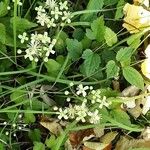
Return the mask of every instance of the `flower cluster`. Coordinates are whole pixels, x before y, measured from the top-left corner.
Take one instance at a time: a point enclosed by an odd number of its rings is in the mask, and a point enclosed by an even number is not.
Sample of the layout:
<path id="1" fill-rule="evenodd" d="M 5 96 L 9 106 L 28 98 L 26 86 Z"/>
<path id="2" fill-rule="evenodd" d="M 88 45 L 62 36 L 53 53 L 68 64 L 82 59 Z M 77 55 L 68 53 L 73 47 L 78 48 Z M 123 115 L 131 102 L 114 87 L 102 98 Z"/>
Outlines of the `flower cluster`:
<path id="1" fill-rule="evenodd" d="M 65 95 L 70 97 L 68 97 L 66 102 L 70 102 L 71 98 L 69 98 L 72 97 L 73 97 L 72 94 L 75 95 L 74 99 L 78 98 L 77 99 L 82 101 L 81 104 L 77 104 L 73 105 L 70 103 L 69 103 L 69 107 L 62 108 L 54 107 L 54 110 L 57 111 L 58 117 L 58 119 L 74 119 L 78 121 L 85 122 L 89 122 L 92 124 L 96 124 L 100 122 L 101 117 L 100 110 L 104 107 L 109 107 L 110 104 L 112 104 L 108 101 L 107 100 L 106 96 L 102 96 L 100 90 L 93 90 L 93 87 L 91 86 L 83 86 L 81 83 L 80 86 L 79 84 L 74 92 L 72 88 L 71 87 L 71 92 L 67 91 L 65 91 Z"/>
<path id="2" fill-rule="evenodd" d="M 24 59 L 29 58 L 30 61 L 33 61 L 38 62 L 39 58 L 43 58 L 43 59 L 46 63 L 48 60 L 49 55 L 51 54 L 55 54 L 55 50 L 54 52 L 53 48 L 56 42 L 56 39 L 51 40 L 51 38 L 49 37 L 47 32 L 44 32 L 44 34 L 40 34 L 34 33 L 36 34 L 31 34 L 30 42 L 28 43 L 27 48 L 25 51 L 26 53 L 24 57 L 26 58 Z M 21 43 L 25 43 L 23 42 L 28 41 L 29 38 L 28 38 L 26 33 L 24 31 L 23 35 L 19 35 L 18 38 L 20 38 L 21 42 Z M 16 52 L 18 52 L 18 54 L 21 54 L 22 52 L 20 49 Z"/>
<path id="3" fill-rule="evenodd" d="M 17 5 L 22 6 L 22 4 L 21 0 L 12 0 L 14 3 L 17 2 Z"/>
<path id="4" fill-rule="evenodd" d="M 23 123 L 22 117 L 24 116 L 21 114 L 19 114 L 16 121 L 14 122 L 10 122 L 12 123 L 4 121 L 2 124 L 4 127 L 5 125 L 5 135 L 7 135 L 7 136 L 11 134 L 12 136 L 16 137 L 17 136 L 16 131 L 20 130 L 24 130 L 26 128 L 27 124 Z"/>
<path id="5" fill-rule="evenodd" d="M 54 27 L 59 23 L 61 23 L 62 27 L 65 23 L 71 23 L 71 14 L 68 10 L 68 2 L 66 1 L 62 2 L 58 2 L 55 0 L 46 0 L 45 5 L 43 6 L 36 7 L 35 10 L 37 11 L 37 15 L 36 20 L 37 18 L 37 23 L 38 23 L 42 26 L 47 26 L 47 28 Z"/>

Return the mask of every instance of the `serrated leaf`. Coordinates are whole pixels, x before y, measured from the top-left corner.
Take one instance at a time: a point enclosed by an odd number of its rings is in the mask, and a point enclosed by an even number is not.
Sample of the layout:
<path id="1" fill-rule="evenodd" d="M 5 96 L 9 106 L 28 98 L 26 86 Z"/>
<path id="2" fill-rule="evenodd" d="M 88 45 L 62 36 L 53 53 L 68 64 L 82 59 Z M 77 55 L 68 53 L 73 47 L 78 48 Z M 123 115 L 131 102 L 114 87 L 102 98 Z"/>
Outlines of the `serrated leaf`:
<path id="1" fill-rule="evenodd" d="M 143 90 L 144 88 L 144 83 L 143 79 L 141 75 L 138 71 L 133 68 L 129 66 L 125 67 L 123 69 L 123 75 L 126 80 L 131 84 L 134 85 L 139 88 Z"/>
<path id="2" fill-rule="evenodd" d="M 120 109 L 116 109 L 116 110 L 111 111 L 111 115 L 112 115 L 114 119 L 120 123 L 124 124 L 129 126 L 131 123 L 129 115 L 124 111 Z"/>
<path id="3" fill-rule="evenodd" d="M 8 12 L 7 8 L 9 4 L 10 1 L 8 0 L 3 0 L 3 2 L 0 2 L 0 17 L 1 17 L 5 16 Z"/>
<path id="4" fill-rule="evenodd" d="M 34 145 L 33 150 L 45 150 L 45 145 L 43 143 L 39 142 L 34 142 Z"/>
<path id="5" fill-rule="evenodd" d="M 35 27 L 39 26 L 35 23 L 33 23 L 29 21 L 26 19 L 18 17 L 14 18 L 14 17 L 10 19 L 10 22 L 13 29 L 13 22 L 15 21 L 17 31 L 24 32 L 26 30 L 30 29 L 34 27 Z"/>
<path id="6" fill-rule="evenodd" d="M 74 61 L 81 57 L 83 48 L 82 45 L 82 43 L 75 39 L 68 39 L 66 40 L 67 48 L 67 49 L 71 58 L 73 59 L 71 60 L 75 60 Z"/>
<path id="7" fill-rule="evenodd" d="M 118 76 L 120 68 L 119 70 L 119 68 L 116 64 L 115 61 L 111 60 L 107 63 L 106 68 L 107 79 L 108 78 L 113 78 Z"/>
<path id="8" fill-rule="evenodd" d="M 116 33 L 110 29 L 111 28 L 106 27 L 105 32 L 105 36 L 104 37 L 108 46 L 111 46 L 115 44 L 118 40 Z"/>
<path id="9" fill-rule="evenodd" d="M 125 5 L 125 1 L 124 0 L 119 0 L 116 8 L 118 9 L 116 10 L 115 19 L 119 19 L 123 17 L 124 14 L 123 14 L 123 7 L 122 6 L 124 6 Z M 122 7 L 122 8 L 121 8 Z"/>
<path id="10" fill-rule="evenodd" d="M 133 51 L 133 49 L 129 47 L 124 47 L 126 48 L 122 48 L 117 52 L 116 59 L 116 60 L 121 62 L 129 60 L 131 58 Z"/>
<path id="11" fill-rule="evenodd" d="M 87 76 L 89 76 L 95 73 L 96 70 L 98 69 L 101 62 L 100 56 L 89 49 L 88 49 L 86 50 L 85 50 L 82 56 L 82 57 L 84 60 L 83 66 L 85 70 Z"/>
<path id="12" fill-rule="evenodd" d="M 0 23 L 0 42 L 3 44 L 5 44 L 6 38 L 6 29 L 4 24 Z"/>
<path id="13" fill-rule="evenodd" d="M 105 30 L 104 19 L 102 15 L 101 17 L 100 17 L 93 21 L 92 25 L 91 23 L 91 28 L 95 36 L 95 38 L 98 42 L 102 42 L 104 40 Z"/>

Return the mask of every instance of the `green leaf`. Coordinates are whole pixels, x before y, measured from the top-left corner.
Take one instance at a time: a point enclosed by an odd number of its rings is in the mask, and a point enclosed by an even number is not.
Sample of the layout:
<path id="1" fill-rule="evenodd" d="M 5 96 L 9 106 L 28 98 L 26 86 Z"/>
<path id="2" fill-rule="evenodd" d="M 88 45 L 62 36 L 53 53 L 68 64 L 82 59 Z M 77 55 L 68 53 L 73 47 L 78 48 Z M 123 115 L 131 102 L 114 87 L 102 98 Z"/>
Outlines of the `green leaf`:
<path id="1" fill-rule="evenodd" d="M 45 145 L 43 143 L 39 142 L 34 142 L 34 145 L 33 150 L 45 150 Z"/>
<path id="2" fill-rule="evenodd" d="M 101 10 L 104 4 L 104 0 L 89 0 L 89 2 L 87 6 L 86 10 Z M 95 15 L 98 13 L 87 13 L 89 14 L 84 14 L 83 16 L 84 20 L 89 20 L 93 18 L 93 15 L 97 16 Z"/>
<path id="3" fill-rule="evenodd" d="M 19 103 L 20 103 L 27 99 L 27 96 L 25 92 L 18 90 L 17 90 L 13 92 L 10 96 L 11 101 L 15 102 L 16 104 Z"/>
<path id="4" fill-rule="evenodd" d="M 115 61 L 111 60 L 107 63 L 106 68 L 107 79 L 108 78 L 114 78 L 118 76 L 119 74 L 119 70 L 120 70 L 118 66 L 116 65 Z"/>
<path id="5" fill-rule="evenodd" d="M 29 138 L 33 141 L 37 141 L 40 142 L 41 137 L 41 133 L 39 129 L 33 129 L 35 130 L 30 130 L 28 133 Z"/>
<path id="6" fill-rule="evenodd" d="M 122 18 L 124 14 L 123 13 L 123 7 L 121 7 L 125 5 L 125 1 L 123 0 L 119 0 L 117 6 L 116 14 L 115 15 L 115 19 L 119 19 Z"/>
<path id="7" fill-rule="evenodd" d="M 52 136 L 48 139 L 46 139 L 45 143 L 48 148 L 52 148 L 54 146 L 56 139 L 57 138 L 53 135 L 50 135 Z"/>
<path id="8" fill-rule="evenodd" d="M 84 60 L 83 66 L 85 70 L 86 75 L 89 76 L 95 73 L 96 70 L 98 69 L 101 62 L 100 56 L 89 49 L 88 49 L 86 50 L 85 50 L 82 56 L 82 57 Z"/>
<path id="9" fill-rule="evenodd" d="M 0 23 L 0 42 L 3 44 L 5 44 L 6 38 L 6 29 L 4 24 Z"/>
<path id="10" fill-rule="evenodd" d="M 25 123 L 28 123 L 26 124 L 30 123 L 34 123 L 36 120 L 36 119 L 33 113 L 24 113 L 24 119 Z"/>
<path id="11" fill-rule="evenodd" d="M 94 40 L 96 38 L 94 32 L 90 29 L 86 29 L 86 35 L 90 40 Z"/>
<path id="12" fill-rule="evenodd" d="M 67 39 L 66 41 L 67 45 L 67 49 L 69 53 L 70 57 L 70 59 L 71 57 L 73 61 L 74 59 L 74 61 L 81 57 L 83 49 L 82 44 L 82 43 L 75 39 Z"/>
<path id="13" fill-rule="evenodd" d="M 119 0 L 104 0 L 104 4 L 106 5 L 110 5 L 108 6 L 116 4 L 118 1 Z"/>
<path id="14" fill-rule="evenodd" d="M 126 48 L 121 48 L 117 53 L 116 57 L 117 61 L 124 62 L 130 59 L 132 55 L 133 51 L 133 49 L 129 47 L 124 47 Z"/>
<path id="15" fill-rule="evenodd" d="M 134 85 L 139 88 L 143 90 L 144 88 L 144 83 L 143 79 L 141 75 L 138 71 L 133 68 L 129 66 L 128 67 L 124 67 L 123 70 L 123 75 L 128 82 L 133 85 Z"/>
<path id="16" fill-rule="evenodd" d="M 112 115 L 114 119 L 120 123 L 124 124 L 129 126 L 131 123 L 130 118 L 126 112 L 120 109 L 115 109 L 111 111 L 111 115 Z"/>
<path id="17" fill-rule="evenodd" d="M 145 32 L 141 32 L 134 34 L 129 37 L 128 36 L 127 43 L 130 47 L 134 49 L 138 48 L 138 45 L 139 47 L 141 40 L 142 35 L 143 36 Z"/>
<path id="18" fill-rule="evenodd" d="M 58 62 L 52 59 L 49 59 L 47 63 L 46 61 L 44 64 L 47 69 L 48 74 L 50 75 L 55 76 L 59 73 L 61 66 Z"/>
<path id="19" fill-rule="evenodd" d="M 11 17 L 10 22 L 13 29 L 13 21 L 15 21 L 16 25 L 16 27 L 17 31 L 24 32 L 26 30 L 30 29 L 34 27 L 35 27 L 39 26 L 35 23 L 33 23 L 29 21 L 26 19 L 18 17 L 14 18 L 12 18 Z"/>
<path id="20" fill-rule="evenodd" d="M 100 17 L 93 21 L 92 25 L 91 23 L 91 28 L 95 36 L 95 38 L 98 42 L 102 42 L 104 39 L 105 32 L 104 19 L 102 15 L 101 17 Z"/>
<path id="21" fill-rule="evenodd" d="M 105 32 L 105 36 L 104 37 L 108 46 L 112 46 L 113 45 L 118 41 L 116 33 L 110 29 L 111 28 L 106 27 Z"/>
<path id="22" fill-rule="evenodd" d="M 7 8 L 10 2 L 9 0 L 3 0 L 3 2 L 0 2 L 0 17 L 1 17 L 5 16 L 8 12 Z"/>

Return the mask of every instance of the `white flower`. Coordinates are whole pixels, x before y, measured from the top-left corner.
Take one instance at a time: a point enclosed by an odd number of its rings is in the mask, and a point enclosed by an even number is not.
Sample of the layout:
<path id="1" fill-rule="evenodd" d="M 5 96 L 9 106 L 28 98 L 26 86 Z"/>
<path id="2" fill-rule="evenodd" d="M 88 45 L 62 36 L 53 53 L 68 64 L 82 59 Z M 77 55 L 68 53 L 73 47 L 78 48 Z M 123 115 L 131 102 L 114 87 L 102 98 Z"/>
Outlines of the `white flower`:
<path id="1" fill-rule="evenodd" d="M 60 6 L 60 10 L 64 10 L 62 9 L 68 10 L 68 5 L 67 7 L 68 2 L 66 1 L 62 2 L 64 3 L 60 2 L 59 4 Z"/>
<path id="2" fill-rule="evenodd" d="M 98 110 L 97 109 L 93 112 L 89 112 L 88 114 L 90 117 L 89 122 L 93 124 L 95 124 L 99 123 L 99 122 L 101 118 L 101 117 Z"/>
<path id="3" fill-rule="evenodd" d="M 12 123 L 13 128 L 17 127 L 16 126 L 15 122 L 13 125 Z"/>
<path id="4" fill-rule="evenodd" d="M 76 114 L 76 111 L 74 107 L 70 104 L 69 103 L 69 107 L 67 109 L 69 118 L 74 119 Z"/>
<path id="5" fill-rule="evenodd" d="M 135 107 L 136 106 L 135 99 L 133 100 L 129 100 L 124 102 L 124 103 L 127 107 L 128 108 L 130 109 Z"/>
<path id="6" fill-rule="evenodd" d="M 49 21 L 50 17 L 45 13 L 39 13 L 36 18 L 37 19 L 37 23 L 41 24 L 41 26 L 43 26 Z"/>
<path id="7" fill-rule="evenodd" d="M 37 7 L 35 7 L 35 11 L 36 10 L 38 14 L 43 13 L 45 13 L 46 12 L 44 8 L 41 6 Z"/>
<path id="8" fill-rule="evenodd" d="M 146 101 L 143 107 L 142 114 L 145 115 L 150 109 L 150 96 L 147 96 L 146 99 Z"/>
<path id="9" fill-rule="evenodd" d="M 38 38 L 43 44 L 50 43 L 50 39 L 51 40 L 49 36 L 48 38 L 48 32 L 44 32 L 44 34 L 38 34 Z"/>
<path id="10" fill-rule="evenodd" d="M 86 91 L 87 90 L 90 88 L 87 86 L 83 87 L 83 85 L 81 84 L 77 87 L 77 91 L 76 94 L 78 95 L 82 94 L 84 98 L 87 94 Z"/>
<path id="11" fill-rule="evenodd" d="M 14 3 L 17 2 L 17 5 L 22 6 L 22 2 L 19 1 L 21 0 L 12 0 Z"/>
<path id="12" fill-rule="evenodd" d="M 51 11 L 51 14 L 54 15 L 55 19 L 58 20 L 59 16 L 63 15 L 62 14 L 62 13 L 59 9 L 58 7 L 55 7 L 54 11 Z"/>
<path id="13" fill-rule="evenodd" d="M 101 102 L 101 94 L 100 96 L 101 91 L 99 90 L 92 90 L 91 93 L 92 94 L 91 103 L 93 104 L 97 102 Z"/>
<path id="14" fill-rule="evenodd" d="M 64 15 L 62 18 L 62 20 L 68 22 L 66 23 L 71 23 L 71 18 L 70 20 L 71 16 L 71 13 L 69 12 L 64 11 L 63 13 Z"/>
<path id="15" fill-rule="evenodd" d="M 7 124 L 6 120 L 5 122 L 3 122 L 4 125 L 8 125 Z"/>
<path id="16" fill-rule="evenodd" d="M 29 38 L 27 37 L 27 33 L 25 32 L 24 31 L 23 35 L 20 35 L 19 33 L 18 37 L 21 41 L 21 43 L 25 43 L 23 42 L 28 41 Z"/>
<path id="17" fill-rule="evenodd" d="M 57 108 L 59 107 L 55 106 L 54 105 L 53 110 L 57 111 L 59 109 Z"/>
<path id="18" fill-rule="evenodd" d="M 21 54 L 22 52 L 21 48 L 20 50 L 19 48 L 17 51 L 18 54 Z"/>
<path id="19" fill-rule="evenodd" d="M 72 99 L 68 97 L 66 100 L 68 102 L 72 101 L 70 100 Z"/>
<path id="20" fill-rule="evenodd" d="M 69 95 L 69 91 L 65 91 L 64 93 L 65 95 Z"/>
<path id="21" fill-rule="evenodd" d="M 108 102 L 107 103 L 107 99 L 105 95 L 102 100 L 100 102 L 99 108 L 102 109 L 104 107 L 102 106 L 108 107 L 110 107 L 108 106 L 112 103 Z"/>
<path id="22" fill-rule="evenodd" d="M 71 82 L 69 84 L 70 87 L 74 86 L 74 84 L 75 83 Z"/>
<path id="23" fill-rule="evenodd" d="M 50 8 L 52 11 L 57 5 L 56 0 L 46 0 L 45 4 L 46 8 Z"/>
<path id="24" fill-rule="evenodd" d="M 44 62 L 48 62 L 48 57 L 45 57 L 44 60 Z"/>
<path id="25" fill-rule="evenodd" d="M 9 6 L 7 6 L 7 10 L 10 10 L 12 8 Z"/>
<path id="26" fill-rule="evenodd" d="M 48 28 L 52 27 L 56 27 L 56 23 L 53 22 L 55 21 L 54 18 L 53 18 L 51 19 L 46 20 L 46 22 L 45 22 Z"/>
<path id="27" fill-rule="evenodd" d="M 7 131 L 6 130 L 5 135 L 9 135 L 9 132 Z"/>
<path id="28" fill-rule="evenodd" d="M 88 110 L 87 105 L 86 107 L 85 103 L 81 103 L 83 104 L 81 106 L 75 105 L 76 115 L 77 115 L 76 120 L 79 121 L 85 122 L 86 121 L 85 118 L 87 116 Z"/>
<path id="29" fill-rule="evenodd" d="M 67 109 L 63 110 L 61 109 L 63 108 L 59 108 L 59 113 L 58 111 L 59 114 L 58 119 L 62 120 L 60 119 L 63 119 L 61 118 L 68 119 L 68 117 L 67 113 L 68 113 Z"/>
<path id="30" fill-rule="evenodd" d="M 16 137 L 16 133 L 14 133 L 13 136 Z"/>
<path id="31" fill-rule="evenodd" d="M 146 49 L 145 51 L 146 57 L 150 59 L 150 44 L 149 44 Z"/>

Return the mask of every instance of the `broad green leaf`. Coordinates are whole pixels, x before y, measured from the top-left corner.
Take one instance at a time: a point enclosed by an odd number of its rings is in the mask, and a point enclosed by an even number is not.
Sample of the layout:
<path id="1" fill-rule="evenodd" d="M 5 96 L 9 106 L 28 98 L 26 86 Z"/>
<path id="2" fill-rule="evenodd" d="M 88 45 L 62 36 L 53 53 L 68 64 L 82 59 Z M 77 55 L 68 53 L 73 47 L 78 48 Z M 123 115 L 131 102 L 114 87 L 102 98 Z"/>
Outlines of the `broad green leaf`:
<path id="1" fill-rule="evenodd" d="M 34 142 L 34 145 L 33 150 L 45 150 L 45 145 L 43 143 L 39 142 Z"/>
<path id="2" fill-rule="evenodd" d="M 126 48 L 121 48 L 117 53 L 116 57 L 117 61 L 124 62 L 130 59 L 132 55 L 133 51 L 133 49 L 129 47 L 124 47 Z"/>
<path id="3" fill-rule="evenodd" d="M 23 32 L 24 31 L 30 29 L 34 27 L 35 27 L 39 26 L 35 23 L 33 23 L 29 21 L 26 19 L 18 17 L 17 16 L 15 20 L 15 18 L 11 18 L 10 21 L 12 27 L 13 29 L 13 21 L 15 21 L 17 31 Z"/>
<path id="4" fill-rule="evenodd" d="M 116 4 L 118 1 L 119 0 L 104 0 L 104 4 L 106 5 L 110 5 L 108 6 Z"/>
<path id="5" fill-rule="evenodd" d="M 143 79 L 141 75 L 138 71 L 133 68 L 129 66 L 128 67 L 124 67 L 123 70 L 123 75 L 126 80 L 131 84 L 134 85 L 139 88 L 143 90 L 144 88 L 144 83 Z"/>
<path id="6" fill-rule="evenodd" d="M 13 92 L 10 96 L 11 101 L 15 102 L 16 103 L 20 103 L 27 99 L 27 94 L 23 91 L 17 90 Z"/>
<path id="7" fill-rule="evenodd" d="M 106 27 L 104 25 L 104 19 L 102 15 L 101 17 L 100 17 L 93 21 L 92 25 L 91 23 L 91 28 L 95 36 L 95 38 L 98 42 L 102 42 L 104 39 L 105 33 L 105 29 Z"/>
<path id="8" fill-rule="evenodd" d="M 5 44 L 6 38 L 6 31 L 5 24 L 4 26 L 1 22 L 0 25 L 0 42 L 3 44 Z"/>
<path id="9" fill-rule="evenodd" d="M 108 78 L 114 78 L 118 76 L 119 74 L 119 70 L 120 70 L 118 66 L 116 65 L 115 61 L 111 60 L 107 63 L 106 68 L 107 79 Z"/>
<path id="10" fill-rule="evenodd" d="M 131 123 L 130 118 L 126 112 L 120 109 L 115 109 L 111 111 L 111 115 L 112 115 L 114 119 L 120 123 L 124 124 L 129 126 Z"/>
<path id="11" fill-rule="evenodd" d="M 111 46 L 115 44 L 118 40 L 116 33 L 110 29 L 111 28 L 106 27 L 105 32 L 105 36 L 104 37 L 108 46 Z"/>
<path id="12" fill-rule="evenodd" d="M 50 135 L 52 136 L 48 139 L 46 139 L 45 143 L 48 148 L 52 148 L 54 146 L 56 138 L 54 135 Z"/>
<path id="13" fill-rule="evenodd" d="M 10 2 L 9 0 L 4 0 L 0 2 L 0 17 L 1 17 L 5 16 L 8 12 L 7 8 Z"/>
<path id="14" fill-rule="evenodd" d="M 131 47 L 135 49 L 139 47 L 140 46 L 141 38 L 144 34 L 146 32 L 140 32 L 135 34 L 134 34 L 129 37 L 128 36 L 127 43 L 130 47 Z"/>
<path id="15" fill-rule="evenodd" d="M 119 19 L 123 17 L 124 13 L 123 15 L 123 7 L 125 4 L 125 0 L 119 0 L 117 6 L 116 14 L 115 15 L 115 19 Z"/>
<path id="16" fill-rule="evenodd" d="M 94 40 L 96 38 L 94 32 L 90 29 L 86 29 L 86 35 L 90 40 Z"/>
<path id="17" fill-rule="evenodd" d="M 89 49 L 88 49 L 86 50 L 85 50 L 82 56 L 82 57 L 84 60 L 83 66 L 85 70 L 86 75 L 89 76 L 94 74 L 97 69 L 98 69 L 101 62 L 100 56 Z"/>
<path id="18" fill-rule="evenodd" d="M 40 141 L 41 137 L 41 133 L 39 129 L 33 129 L 35 130 L 30 130 L 28 133 L 29 138 L 34 142 L 35 141 L 41 142 Z"/>
<path id="19" fill-rule="evenodd" d="M 60 70 L 61 66 L 58 62 L 52 59 L 49 59 L 47 63 L 46 61 L 44 64 L 47 69 L 48 74 L 51 75 L 56 76 Z"/>
<path id="20" fill-rule="evenodd" d="M 74 61 L 80 58 L 82 54 L 83 46 L 82 48 L 82 43 L 75 39 L 67 39 L 66 41 L 67 45 L 67 49 L 69 53 L 70 57 L 70 59 L 71 57 L 73 61 L 74 59 Z"/>
<path id="21" fill-rule="evenodd" d="M 89 2 L 87 6 L 86 10 L 89 10 L 89 14 L 88 12 L 88 14 L 84 14 L 83 17 L 84 20 L 89 20 L 93 19 L 94 14 L 96 17 L 96 14 L 99 12 L 95 13 L 90 12 L 90 10 L 101 10 L 104 4 L 104 0 L 89 0 Z"/>
<path id="22" fill-rule="evenodd" d="M 36 119 L 33 113 L 24 113 L 24 118 L 23 118 L 26 124 L 27 123 L 28 124 L 29 123 L 33 123 L 37 120 Z"/>

